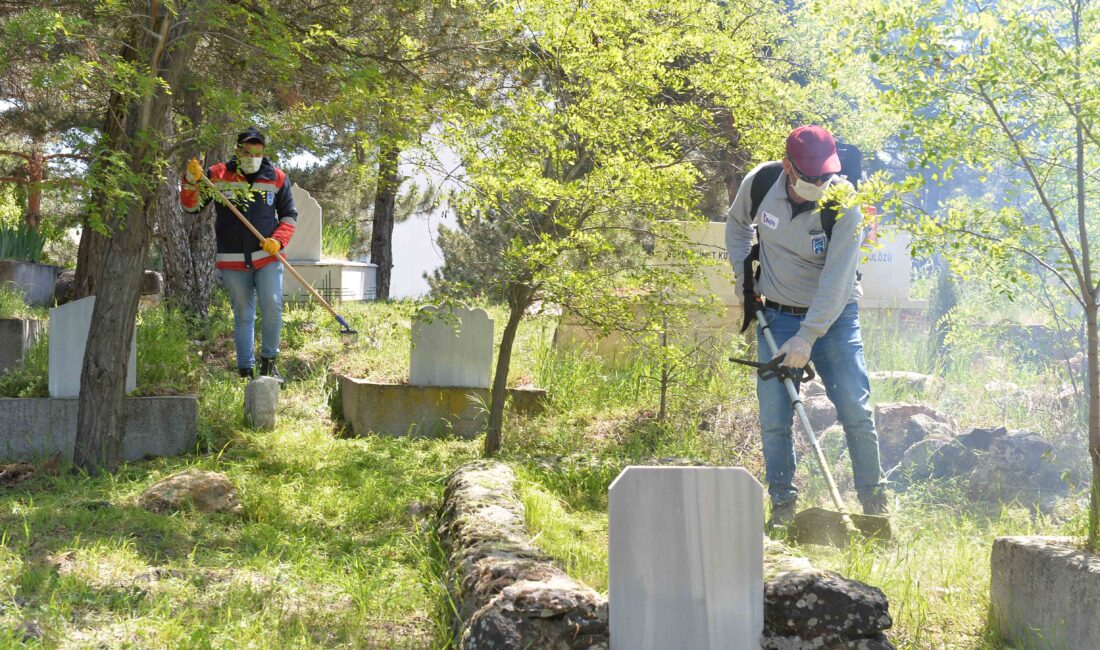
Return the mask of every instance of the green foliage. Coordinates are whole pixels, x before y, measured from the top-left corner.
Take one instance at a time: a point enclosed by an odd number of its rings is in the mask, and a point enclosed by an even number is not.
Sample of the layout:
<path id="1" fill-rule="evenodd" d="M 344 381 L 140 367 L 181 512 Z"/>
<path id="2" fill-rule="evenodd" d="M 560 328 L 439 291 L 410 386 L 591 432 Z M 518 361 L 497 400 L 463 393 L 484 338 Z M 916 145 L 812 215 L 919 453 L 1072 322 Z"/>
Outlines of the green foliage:
<path id="1" fill-rule="evenodd" d="M 352 253 L 359 242 L 360 236 L 356 222 L 351 219 L 337 222 L 324 222 L 322 233 L 322 254 L 325 258 L 350 259 Z"/>
<path id="2" fill-rule="evenodd" d="M 24 357 L 22 366 L 8 370 L 0 376 L 0 397 L 23 398 L 31 398 L 48 397 L 48 366 L 49 360 L 48 337 L 43 333 L 27 352 Z"/>
<path id="3" fill-rule="evenodd" d="M 144 396 L 197 393 L 202 373 L 200 359 L 194 352 L 192 343 L 194 326 L 188 322 L 186 315 L 178 309 L 170 306 L 163 306 L 158 308 L 140 311 L 137 326 L 137 348 L 138 352 L 137 367 L 138 394 Z"/>
<path id="4" fill-rule="evenodd" d="M 35 309 L 28 306 L 25 301 L 24 295 L 20 289 L 12 283 L 6 283 L 0 287 L 0 318 L 33 318 L 31 317 L 43 318 L 46 316 L 41 309 Z"/>
<path id="5" fill-rule="evenodd" d="M 25 262 L 41 262 L 43 250 L 47 237 L 36 229 L 32 228 L 21 222 L 13 226 L 6 223 L 0 222 L 0 260 L 13 260 Z"/>

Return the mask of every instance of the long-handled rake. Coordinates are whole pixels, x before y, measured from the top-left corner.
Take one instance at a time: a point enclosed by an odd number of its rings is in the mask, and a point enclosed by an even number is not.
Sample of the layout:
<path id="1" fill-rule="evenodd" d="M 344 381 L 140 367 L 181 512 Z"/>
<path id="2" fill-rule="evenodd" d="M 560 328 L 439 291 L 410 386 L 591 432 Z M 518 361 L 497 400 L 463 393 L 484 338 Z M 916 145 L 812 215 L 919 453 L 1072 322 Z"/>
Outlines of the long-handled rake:
<path id="1" fill-rule="evenodd" d="M 262 242 L 266 239 L 213 184 L 205 174 L 202 166 L 197 159 L 191 159 L 188 164 L 188 171 L 192 176 L 202 180 L 212 189 L 214 194 L 240 221 L 248 230 Z M 287 260 L 281 251 L 276 256 L 283 262 L 284 266 L 299 283 L 309 291 L 313 297 L 323 305 L 335 318 L 342 327 L 341 334 L 354 336 L 359 333 L 350 327 L 346 320 L 315 290 Z"/>
<path id="2" fill-rule="evenodd" d="M 797 513 L 788 529 L 790 539 L 804 543 L 846 546 L 852 538 L 861 536 L 873 539 L 888 540 L 891 536 L 889 518 L 881 516 L 850 513 L 841 496 L 807 415 L 793 380 L 798 377 L 799 371 L 781 366 L 782 357 L 776 358 L 778 350 L 762 310 L 756 310 L 756 316 L 774 360 L 767 363 L 731 358 L 731 361 L 756 368 L 761 381 L 777 379 L 783 383 L 811 446 L 818 466 L 826 482 L 836 511 L 815 507 Z M 807 382 L 814 378 L 813 370 L 807 365 L 804 369 Z"/>

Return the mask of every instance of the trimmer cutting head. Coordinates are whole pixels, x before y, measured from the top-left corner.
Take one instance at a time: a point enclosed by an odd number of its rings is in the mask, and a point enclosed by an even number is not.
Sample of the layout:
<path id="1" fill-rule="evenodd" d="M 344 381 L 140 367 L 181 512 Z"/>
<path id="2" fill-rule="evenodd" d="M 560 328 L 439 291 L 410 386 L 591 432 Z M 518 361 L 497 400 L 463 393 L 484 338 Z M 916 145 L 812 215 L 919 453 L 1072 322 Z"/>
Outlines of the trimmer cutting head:
<path id="1" fill-rule="evenodd" d="M 800 544 L 830 545 L 844 547 L 849 545 L 854 534 L 870 540 L 887 541 L 893 537 L 889 519 L 883 516 L 856 514 L 849 515 L 854 526 L 854 530 L 847 525 L 844 514 L 818 507 L 813 507 L 796 514 L 787 529 L 789 539 Z"/>

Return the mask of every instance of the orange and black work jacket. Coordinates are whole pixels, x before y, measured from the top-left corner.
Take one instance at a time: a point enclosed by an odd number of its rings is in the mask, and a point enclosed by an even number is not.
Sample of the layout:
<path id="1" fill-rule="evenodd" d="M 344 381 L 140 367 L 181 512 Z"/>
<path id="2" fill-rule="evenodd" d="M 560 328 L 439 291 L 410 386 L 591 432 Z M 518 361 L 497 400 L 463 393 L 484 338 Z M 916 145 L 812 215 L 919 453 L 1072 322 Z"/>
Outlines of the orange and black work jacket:
<path id="1" fill-rule="evenodd" d="M 206 170 L 206 174 L 217 190 L 227 197 L 262 235 L 278 240 L 284 249 L 294 233 L 297 215 L 287 175 L 264 157 L 257 173 L 247 176 L 238 172 L 235 158 L 226 163 L 218 163 Z M 259 269 L 277 260 L 277 256 L 271 256 L 260 248 L 260 242 L 223 203 L 217 201 L 215 227 L 217 246 L 216 265 L 217 269 L 232 270 Z M 201 198 L 197 187 L 188 185 L 184 179 L 180 194 L 180 202 L 185 212 L 198 213 L 209 200 Z"/>

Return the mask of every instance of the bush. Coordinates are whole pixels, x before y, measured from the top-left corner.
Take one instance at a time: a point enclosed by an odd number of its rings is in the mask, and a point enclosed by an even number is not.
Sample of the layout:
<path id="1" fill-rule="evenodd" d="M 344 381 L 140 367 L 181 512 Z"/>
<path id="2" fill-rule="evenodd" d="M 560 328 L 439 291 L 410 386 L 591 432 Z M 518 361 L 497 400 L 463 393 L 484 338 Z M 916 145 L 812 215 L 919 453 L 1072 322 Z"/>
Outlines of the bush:
<path id="1" fill-rule="evenodd" d="M 201 374 L 200 360 L 191 343 L 192 333 L 186 316 L 176 307 L 162 306 L 139 313 L 137 326 L 138 368 L 137 372 L 138 394 L 143 396 L 194 393 L 198 391 Z"/>
<path id="2" fill-rule="evenodd" d="M 0 397 L 21 398 L 27 398 L 48 397 L 48 337 L 43 333 L 27 353 L 24 358 L 22 367 L 12 369 L 0 376 Z"/>

